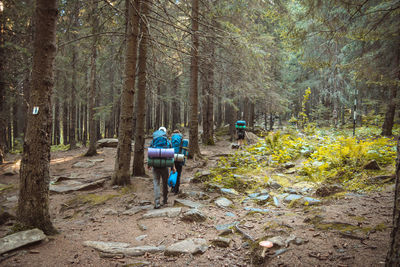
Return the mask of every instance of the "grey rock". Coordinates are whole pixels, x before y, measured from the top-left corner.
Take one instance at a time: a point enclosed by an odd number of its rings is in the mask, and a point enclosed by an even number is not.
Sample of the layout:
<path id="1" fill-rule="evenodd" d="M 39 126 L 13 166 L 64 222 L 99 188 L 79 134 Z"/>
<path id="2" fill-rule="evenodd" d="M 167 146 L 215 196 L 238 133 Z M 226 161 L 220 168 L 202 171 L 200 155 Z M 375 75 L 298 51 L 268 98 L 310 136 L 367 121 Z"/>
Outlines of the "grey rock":
<path id="1" fill-rule="evenodd" d="M 219 198 L 214 202 L 218 207 L 223 208 L 229 207 L 229 206 L 233 204 L 234 203 L 230 200 L 226 198 L 222 197 L 220 198 Z"/>
<path id="2" fill-rule="evenodd" d="M 137 225 L 140 230 L 143 231 L 147 230 L 147 226 L 146 226 L 142 224 L 138 223 Z"/>
<path id="3" fill-rule="evenodd" d="M 274 246 L 276 245 L 280 247 L 284 247 L 286 244 L 286 239 L 280 236 L 277 236 L 270 238 L 267 240 L 271 242 L 275 245 Z"/>
<path id="4" fill-rule="evenodd" d="M 198 172 L 196 173 L 194 178 L 191 181 L 191 183 L 198 183 L 203 182 L 208 179 L 208 178 L 211 174 L 211 172 L 206 170 L 207 171 Z"/>
<path id="5" fill-rule="evenodd" d="M 174 206 L 184 206 L 189 207 L 195 209 L 199 209 L 203 207 L 203 205 L 201 203 L 195 202 L 189 200 L 183 199 L 175 199 L 174 204 Z"/>
<path id="6" fill-rule="evenodd" d="M 155 253 L 163 251 L 164 250 L 160 247 L 150 246 L 137 246 L 139 247 L 134 247 L 122 248 L 120 252 L 125 255 L 130 256 L 141 256 L 145 254 L 146 253 Z"/>
<path id="7" fill-rule="evenodd" d="M 90 159 L 87 161 L 94 163 L 100 162 L 104 162 L 104 159 Z"/>
<path id="8" fill-rule="evenodd" d="M 14 195 L 14 196 L 9 197 L 5 198 L 8 200 L 6 201 L 13 202 L 17 202 L 18 201 L 18 197 Z"/>
<path id="9" fill-rule="evenodd" d="M 248 198 L 251 199 L 258 197 L 260 194 L 261 193 L 250 193 L 252 194 L 248 194 Z"/>
<path id="10" fill-rule="evenodd" d="M 139 203 L 140 206 L 144 206 L 151 205 L 151 201 L 145 200 L 141 200 Z"/>
<path id="11" fill-rule="evenodd" d="M 112 138 L 104 138 L 106 139 L 101 139 L 97 141 L 97 147 L 101 148 L 104 147 L 112 147 L 116 148 L 118 145 L 118 139 Z"/>
<path id="12" fill-rule="evenodd" d="M 283 166 L 285 169 L 289 169 L 295 167 L 295 163 L 291 162 L 286 162 L 288 163 L 284 163 Z"/>
<path id="13" fill-rule="evenodd" d="M 137 241 L 141 241 L 145 239 L 146 237 L 147 239 L 147 235 L 141 235 L 135 238 Z"/>
<path id="14" fill-rule="evenodd" d="M 19 167 L 16 167 L 16 165 L 12 166 L 10 166 L 6 168 L 5 169 L 3 173 L 3 175 L 10 176 L 18 174 L 19 170 Z"/>
<path id="15" fill-rule="evenodd" d="M 83 246 L 91 247 L 99 251 L 106 253 L 117 254 L 121 254 L 129 256 L 141 256 L 145 254 L 146 253 L 154 253 L 163 251 L 163 247 L 147 246 L 130 247 L 130 244 L 126 243 L 113 242 L 91 241 L 85 241 Z"/>
<path id="16" fill-rule="evenodd" d="M 296 237 L 293 243 L 297 245 L 301 245 L 309 242 L 308 240 L 297 237 Z"/>
<path id="17" fill-rule="evenodd" d="M 240 194 L 234 189 L 228 188 L 230 189 L 226 188 L 222 188 L 220 189 L 222 193 L 228 194 L 230 195 L 234 195 L 236 196 Z"/>
<path id="18" fill-rule="evenodd" d="M 322 197 L 326 197 L 332 195 L 336 193 L 341 192 L 344 190 L 341 186 L 337 185 L 323 185 L 316 190 L 316 195 Z"/>
<path id="19" fill-rule="evenodd" d="M 33 229 L 31 230 L 23 231 L 12 234 L 4 237 L 0 239 L 0 255 L 7 252 L 18 248 L 29 244 L 44 240 L 46 236 L 41 230 L 37 229 Z"/>
<path id="20" fill-rule="evenodd" d="M 279 249 L 275 251 L 274 256 L 278 256 L 283 254 L 289 250 L 290 249 L 284 248 L 280 249 Z"/>
<path id="21" fill-rule="evenodd" d="M 298 194 L 299 192 L 299 190 L 289 187 L 287 188 L 285 188 L 284 191 L 285 193 L 294 194 Z"/>
<path id="22" fill-rule="evenodd" d="M 293 201 L 297 201 L 303 198 L 303 196 L 295 194 L 290 194 L 284 198 L 284 202 L 289 203 Z"/>
<path id="23" fill-rule="evenodd" d="M 276 207 L 280 207 L 281 206 L 279 201 L 277 197 L 275 196 L 273 196 L 273 200 L 274 204 Z"/>
<path id="24" fill-rule="evenodd" d="M 166 248 L 165 252 L 163 253 L 167 256 L 175 256 L 183 254 L 201 254 L 205 252 L 208 248 L 206 239 L 194 238 L 192 239 L 188 239 L 174 244 Z"/>
<path id="25" fill-rule="evenodd" d="M 229 230 L 233 231 L 232 230 L 231 228 L 240 223 L 237 221 L 235 221 L 235 222 L 227 224 L 217 225 L 214 227 L 219 231 L 224 231 Z"/>
<path id="26" fill-rule="evenodd" d="M 259 196 L 258 196 L 255 198 L 254 199 L 259 202 L 265 203 L 269 198 L 269 194 L 263 194 Z"/>
<path id="27" fill-rule="evenodd" d="M 183 214 L 182 219 L 183 221 L 194 222 L 202 222 L 206 220 L 206 216 L 203 213 L 196 209 L 190 209 Z"/>
<path id="28" fill-rule="evenodd" d="M 145 210 L 149 210 L 153 208 L 153 206 L 152 205 L 149 205 L 145 206 L 135 206 L 130 209 L 123 212 L 122 214 L 125 215 L 133 215 L 139 213 L 141 211 Z"/>
<path id="29" fill-rule="evenodd" d="M 130 261 L 125 265 L 123 266 L 127 266 L 142 267 L 143 267 L 151 265 L 151 262 L 144 261 L 140 261 L 130 262 Z M 117 266 L 119 266 L 118 263 Z"/>
<path id="30" fill-rule="evenodd" d="M 243 208 L 247 211 L 252 212 L 257 212 L 264 213 L 269 212 L 272 210 L 268 209 L 255 208 L 251 207 L 247 207 Z"/>
<path id="31" fill-rule="evenodd" d="M 295 168 L 290 168 L 292 169 L 288 169 L 283 173 L 288 174 L 293 174 L 297 171 L 296 170 Z"/>
<path id="32" fill-rule="evenodd" d="M 221 247 L 225 247 L 223 248 L 229 247 L 231 240 L 232 239 L 228 238 L 219 236 L 215 238 L 210 242 L 216 246 Z"/>
<path id="33" fill-rule="evenodd" d="M 366 170 L 379 170 L 381 169 L 379 165 L 376 161 L 377 160 L 372 160 L 365 165 L 364 166 L 363 168 Z"/>
<path id="34" fill-rule="evenodd" d="M 268 181 L 268 186 L 273 189 L 279 189 L 283 187 L 278 183 L 275 181 L 270 181 L 269 183 Z"/>
<path id="35" fill-rule="evenodd" d="M 83 183 L 75 181 L 73 181 L 74 183 L 59 184 L 55 185 L 50 184 L 50 191 L 58 193 L 66 193 L 76 191 L 85 190 L 89 190 L 97 188 L 103 186 L 106 180 L 105 179 L 101 179 L 96 181 L 88 183 Z"/>
<path id="36" fill-rule="evenodd" d="M 233 230 L 231 229 L 223 229 L 219 231 L 218 235 L 220 236 L 224 236 L 229 235 L 233 233 Z"/>
<path id="37" fill-rule="evenodd" d="M 113 209 L 105 209 L 104 211 L 104 215 L 118 215 L 118 212 Z"/>
<path id="38" fill-rule="evenodd" d="M 71 166 L 74 168 L 89 168 L 95 166 L 95 163 L 93 162 L 78 162 L 74 164 Z"/>
<path id="39" fill-rule="evenodd" d="M 165 208 L 163 209 L 158 209 L 149 211 L 145 214 L 144 214 L 142 218 L 149 218 L 164 217 L 168 217 L 173 218 L 171 217 L 176 217 L 181 213 L 182 209 L 180 208 Z"/>
<path id="40" fill-rule="evenodd" d="M 116 242 L 112 242 L 92 241 L 86 241 L 82 244 L 85 246 L 90 247 L 102 252 L 109 253 L 113 253 L 115 254 L 120 253 L 121 249 L 130 247 L 131 245 L 128 243 Z"/>
<path id="41" fill-rule="evenodd" d="M 303 200 L 303 204 L 314 205 L 322 203 L 320 202 L 322 201 L 311 197 L 304 197 Z"/>

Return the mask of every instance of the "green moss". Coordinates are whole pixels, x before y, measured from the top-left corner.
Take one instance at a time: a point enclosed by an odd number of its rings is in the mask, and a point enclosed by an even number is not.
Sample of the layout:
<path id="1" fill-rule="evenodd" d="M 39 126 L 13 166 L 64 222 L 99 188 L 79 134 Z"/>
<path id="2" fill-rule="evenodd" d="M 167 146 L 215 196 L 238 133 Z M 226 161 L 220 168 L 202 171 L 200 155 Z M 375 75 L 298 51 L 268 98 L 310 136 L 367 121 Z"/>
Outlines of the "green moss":
<path id="1" fill-rule="evenodd" d="M 101 195 L 93 194 L 88 194 L 86 195 L 79 195 L 67 202 L 65 206 L 70 207 L 74 207 L 84 205 L 86 204 L 92 206 L 101 205 L 105 203 L 109 200 L 113 198 L 120 196 L 116 194 Z"/>
<path id="2" fill-rule="evenodd" d="M 4 184 L 0 184 L 0 192 L 10 190 L 14 188 L 14 185 L 12 184 L 8 185 Z"/>
<path id="3" fill-rule="evenodd" d="M 124 195 L 132 193 L 136 191 L 136 189 L 134 185 L 127 185 L 129 186 L 125 186 L 121 188 L 118 192 L 122 195 Z"/>
<path id="4" fill-rule="evenodd" d="M 377 231 L 383 231 L 387 229 L 387 226 L 383 223 L 379 223 L 381 224 L 376 225 L 373 229 Z"/>
<path id="5" fill-rule="evenodd" d="M 69 144 L 65 145 L 64 144 L 60 144 L 58 145 L 52 145 L 51 148 L 51 152 L 60 151 L 65 151 L 69 150 L 70 146 Z"/>
<path id="6" fill-rule="evenodd" d="M 336 230 L 342 232 L 351 232 L 359 230 L 361 230 L 361 227 L 345 223 L 335 222 L 324 223 L 324 222 L 314 224 L 315 228 L 322 230 Z"/>
<path id="7" fill-rule="evenodd" d="M 362 222 L 366 221 L 366 218 L 362 216 L 349 215 L 349 217 L 358 222 Z"/>
<path id="8" fill-rule="evenodd" d="M 8 232 L 7 235 L 13 234 L 19 232 L 33 229 L 36 227 L 28 226 L 24 225 L 18 222 L 14 224 Z"/>
<path id="9" fill-rule="evenodd" d="M 274 175 L 273 174 L 272 179 L 275 181 L 279 184 L 284 187 L 290 187 L 292 184 L 290 180 L 287 176 Z"/>

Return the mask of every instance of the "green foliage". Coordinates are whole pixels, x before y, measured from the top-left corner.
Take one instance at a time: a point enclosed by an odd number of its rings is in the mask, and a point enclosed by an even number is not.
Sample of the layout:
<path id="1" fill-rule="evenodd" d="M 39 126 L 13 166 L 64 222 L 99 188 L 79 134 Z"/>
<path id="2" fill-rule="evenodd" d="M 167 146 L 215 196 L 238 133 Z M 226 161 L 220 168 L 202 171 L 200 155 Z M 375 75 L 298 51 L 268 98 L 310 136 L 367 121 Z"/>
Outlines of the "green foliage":
<path id="1" fill-rule="evenodd" d="M 364 170 L 365 164 L 373 160 L 377 161 L 384 168 L 391 169 L 395 161 L 396 153 L 395 140 L 374 134 L 378 129 L 371 128 L 368 136 L 368 128 L 364 128 L 365 136 L 361 139 L 353 138 L 349 129 L 339 132 L 328 130 L 314 130 L 312 135 L 307 136 L 293 131 L 289 134 L 280 132 L 270 133 L 255 145 L 246 147 L 244 151 L 239 151 L 227 157 L 220 158 L 217 167 L 211 170 L 212 175 L 204 181 L 209 184 L 218 184 L 228 188 L 233 188 L 239 192 L 254 192 L 267 186 L 270 180 L 277 182 L 284 187 L 293 186 L 294 181 L 298 185 L 301 181 L 311 183 L 341 183 L 346 190 L 356 191 L 369 190 L 378 190 L 382 185 L 371 183 L 368 177 L 386 174 L 387 170 L 377 171 Z M 284 175 L 273 172 L 282 168 L 282 164 L 290 161 L 302 162 L 302 167 L 297 169 L 299 176 Z M 334 197 L 344 196 L 343 192 L 335 195 Z"/>
<path id="2" fill-rule="evenodd" d="M 315 151 L 303 163 L 302 173 L 306 175 L 313 181 L 321 182 L 322 181 L 334 179 L 336 181 L 347 182 L 353 188 L 361 185 L 355 184 L 352 180 L 356 177 L 362 180 L 363 176 L 362 173 L 364 165 L 371 160 L 375 160 L 383 166 L 393 164 L 395 160 L 396 154 L 394 142 L 392 139 L 384 138 L 374 138 L 362 140 L 358 140 L 352 137 L 333 137 L 325 136 L 322 142 L 317 146 Z"/>
<path id="3" fill-rule="evenodd" d="M 51 152 L 61 151 L 65 151 L 69 150 L 70 146 L 70 144 L 64 145 L 65 144 L 60 144 L 58 145 L 52 145 L 51 148 Z"/>

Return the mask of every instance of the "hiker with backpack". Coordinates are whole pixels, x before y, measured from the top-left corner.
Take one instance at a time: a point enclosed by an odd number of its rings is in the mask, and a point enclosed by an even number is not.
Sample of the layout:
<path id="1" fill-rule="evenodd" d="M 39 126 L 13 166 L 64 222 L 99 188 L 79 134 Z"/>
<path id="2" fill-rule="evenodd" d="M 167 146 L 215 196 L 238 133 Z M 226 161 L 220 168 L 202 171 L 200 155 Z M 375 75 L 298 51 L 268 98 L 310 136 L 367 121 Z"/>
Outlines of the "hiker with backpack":
<path id="1" fill-rule="evenodd" d="M 245 132 L 246 126 L 246 122 L 242 120 L 240 120 L 236 122 L 235 127 L 237 131 L 237 137 L 238 145 L 240 148 L 243 144 L 244 146 L 244 141 L 246 133 Z"/>
<path id="2" fill-rule="evenodd" d="M 160 178 L 162 179 L 163 201 L 163 205 L 167 205 L 168 193 L 168 178 L 169 176 L 168 167 L 172 167 L 173 171 L 176 171 L 174 164 L 174 151 L 170 142 L 167 137 L 167 131 L 165 127 L 160 127 L 159 130 L 153 133 L 153 139 L 148 150 L 148 168 L 153 167 L 153 175 L 154 197 L 155 201 L 154 208 L 157 209 L 161 207 L 160 198 Z"/>
<path id="3" fill-rule="evenodd" d="M 185 164 L 185 160 L 184 155 L 180 158 L 179 154 L 180 155 L 184 154 L 184 140 L 182 135 L 178 129 L 174 130 L 172 135 L 171 138 L 172 148 L 173 146 L 175 155 L 179 155 L 175 157 L 174 166 L 177 172 L 178 172 L 177 176 L 177 180 L 175 185 L 171 190 L 175 195 L 179 194 L 180 178 L 181 178 L 182 168 Z"/>

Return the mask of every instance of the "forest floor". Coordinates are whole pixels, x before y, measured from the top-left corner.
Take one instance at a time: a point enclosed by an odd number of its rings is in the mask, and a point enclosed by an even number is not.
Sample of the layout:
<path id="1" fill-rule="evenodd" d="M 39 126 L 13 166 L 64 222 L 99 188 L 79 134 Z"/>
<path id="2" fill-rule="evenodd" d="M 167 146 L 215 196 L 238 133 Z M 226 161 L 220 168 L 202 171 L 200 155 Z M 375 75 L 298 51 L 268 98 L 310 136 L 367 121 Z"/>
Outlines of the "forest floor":
<path id="1" fill-rule="evenodd" d="M 360 194 L 349 193 L 340 198 L 323 198 L 320 205 L 290 205 L 282 202 L 278 205 L 244 200 L 246 195 L 206 189 L 202 183 L 192 183 L 196 173 L 209 170 L 216 165 L 220 155 L 235 153 L 227 140 L 220 140 L 213 146 L 201 146 L 203 158 L 196 161 L 188 161 L 184 170 L 180 195 L 169 194 L 167 208 L 173 207 L 176 199 L 186 199 L 203 205 L 200 209 L 207 219 L 203 222 L 187 222 L 182 220 L 182 214 L 189 207 L 182 207 L 181 215 L 174 217 L 141 218 L 147 212 L 153 210 L 153 186 L 151 177 L 131 177 L 131 187 L 111 186 L 110 180 L 114 167 L 116 148 L 98 148 L 98 155 L 90 158 L 83 157 L 85 148 L 68 151 L 52 152 L 50 172 L 53 180 L 66 177 L 70 180 L 90 181 L 106 179 L 104 185 L 90 190 L 65 193 L 50 193 L 50 210 L 52 221 L 60 233 L 40 242 L 9 253 L 0 258 L 0 266 L 216 266 L 335 266 L 383 266 L 389 245 L 394 197 L 394 186 L 391 182 L 378 191 Z M 113 255 L 102 253 L 90 247 L 84 246 L 84 241 L 124 242 L 136 246 L 148 245 L 165 247 L 190 238 L 202 238 L 208 242 L 208 249 L 202 254 L 185 254 L 177 256 L 166 256 L 163 252 L 147 253 L 141 256 L 133 257 L 119 254 Z M 2 208 L 14 215 L 17 203 L 18 174 L 4 176 L 0 168 L 0 201 Z M 263 260 L 260 256 L 261 251 L 254 244 L 266 237 L 274 237 L 275 245 Z M 213 241 L 220 235 L 224 227 L 236 224 L 240 225 L 226 236 L 230 241 L 228 247 L 224 247 Z M 12 220 L 0 226 L 0 237 L 4 236 L 12 229 Z M 226 207 L 216 205 L 215 200 L 224 196 L 234 203 Z M 295 174 L 283 173 L 282 169 L 275 169 L 275 174 L 288 176 L 294 182 Z M 96 160 L 81 169 L 72 166 L 79 162 L 86 162 Z M 140 207 L 144 207 L 142 211 L 125 212 Z"/>

